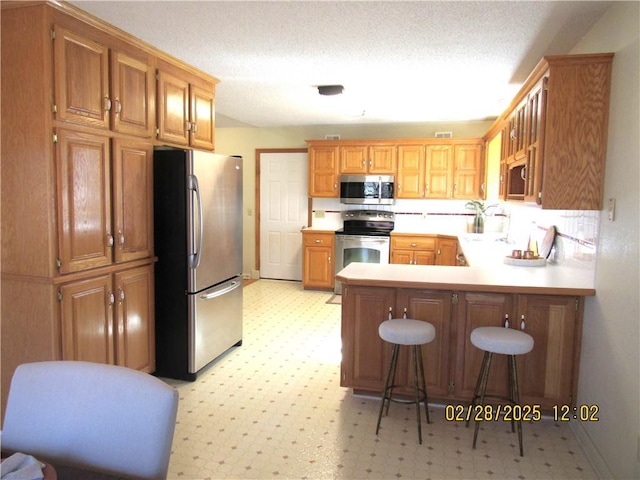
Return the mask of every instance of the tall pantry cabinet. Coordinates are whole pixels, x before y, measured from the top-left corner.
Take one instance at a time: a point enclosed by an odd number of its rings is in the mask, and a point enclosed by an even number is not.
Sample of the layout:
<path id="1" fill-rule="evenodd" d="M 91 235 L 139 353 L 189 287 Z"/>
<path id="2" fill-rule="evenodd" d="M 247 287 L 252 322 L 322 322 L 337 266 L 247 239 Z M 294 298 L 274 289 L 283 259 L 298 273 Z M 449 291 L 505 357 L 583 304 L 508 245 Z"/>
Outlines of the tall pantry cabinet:
<path id="1" fill-rule="evenodd" d="M 158 143 L 156 96 L 158 63 L 174 63 L 195 76 L 198 71 L 67 4 L 55 2 L 2 2 L 1 110 L 2 132 L 1 197 L 2 231 L 1 366 L 3 407 L 15 367 L 21 363 L 48 360 L 82 360 L 122 365 L 147 372 L 155 371 L 153 207 L 153 147 Z M 211 87 L 209 112 L 213 110 L 215 78 L 202 74 Z M 206 135 L 213 150 L 213 132 Z"/>

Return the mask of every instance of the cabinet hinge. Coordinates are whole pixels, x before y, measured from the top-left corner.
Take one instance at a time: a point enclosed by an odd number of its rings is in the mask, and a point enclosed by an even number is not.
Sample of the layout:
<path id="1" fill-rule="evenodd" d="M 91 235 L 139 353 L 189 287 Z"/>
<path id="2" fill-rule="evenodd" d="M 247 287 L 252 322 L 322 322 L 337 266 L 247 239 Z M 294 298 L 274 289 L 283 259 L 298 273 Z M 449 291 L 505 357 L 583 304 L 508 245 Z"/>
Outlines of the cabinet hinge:
<path id="1" fill-rule="evenodd" d="M 62 302 L 63 298 L 63 296 L 60 290 L 59 292 L 58 290 L 57 294 L 57 298 L 58 302 Z"/>
<path id="2" fill-rule="evenodd" d="M 455 382 L 451 380 L 448 386 L 448 391 L 450 394 L 454 393 L 455 389 Z"/>
<path id="3" fill-rule="evenodd" d="M 54 40 L 56 39 L 56 34 L 54 29 L 51 29 L 51 39 Z"/>
<path id="4" fill-rule="evenodd" d="M 60 270 L 62 266 L 62 262 L 60 258 L 56 258 L 56 267 L 59 271 Z"/>
<path id="5" fill-rule="evenodd" d="M 58 137 L 57 133 L 53 133 L 53 143 L 57 143 L 58 141 Z"/>
<path id="6" fill-rule="evenodd" d="M 452 296 L 452 304 L 457 305 L 459 301 L 459 298 L 457 293 L 453 293 Z"/>

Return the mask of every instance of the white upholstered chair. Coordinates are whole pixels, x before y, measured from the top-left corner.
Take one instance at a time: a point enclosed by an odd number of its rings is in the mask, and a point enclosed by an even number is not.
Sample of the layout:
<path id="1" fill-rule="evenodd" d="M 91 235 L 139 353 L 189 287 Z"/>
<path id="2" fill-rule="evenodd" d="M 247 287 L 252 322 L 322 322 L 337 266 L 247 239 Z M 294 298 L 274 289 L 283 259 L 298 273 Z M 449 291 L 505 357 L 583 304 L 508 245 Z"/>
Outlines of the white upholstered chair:
<path id="1" fill-rule="evenodd" d="M 129 368 L 78 361 L 53 361 L 22 364 L 16 369 L 11 384 L 1 439 L 3 451 L 26 453 L 48 462 L 130 478 L 151 479 L 166 479 L 177 413 L 178 395 L 176 390 L 155 377 Z"/>

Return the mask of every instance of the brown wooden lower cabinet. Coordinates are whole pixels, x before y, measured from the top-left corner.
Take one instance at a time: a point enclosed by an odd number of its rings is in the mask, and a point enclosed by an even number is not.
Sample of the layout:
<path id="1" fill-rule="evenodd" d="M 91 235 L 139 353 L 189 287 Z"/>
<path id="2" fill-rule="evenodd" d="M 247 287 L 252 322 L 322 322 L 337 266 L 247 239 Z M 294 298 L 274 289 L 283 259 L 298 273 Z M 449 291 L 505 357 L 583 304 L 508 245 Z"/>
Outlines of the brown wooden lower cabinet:
<path id="1" fill-rule="evenodd" d="M 64 284 L 59 288 L 60 296 L 62 336 L 62 360 L 78 360 L 120 365 L 146 372 L 153 372 L 155 368 L 155 350 L 153 298 L 153 265 L 147 265 Z"/>
<path id="2" fill-rule="evenodd" d="M 303 235 L 303 288 L 308 289 L 332 290 L 334 286 L 334 236 L 334 232 L 323 232 L 304 230 Z"/>
<path id="3" fill-rule="evenodd" d="M 423 347 L 429 398 L 447 402 L 456 401 L 468 401 L 472 397 L 484 352 L 473 346 L 469 339 L 472 329 L 481 326 L 504 326 L 507 316 L 510 328 L 521 329 L 534 337 L 534 348 L 529 354 L 517 356 L 521 404 L 540 405 L 543 410 L 551 410 L 554 405 L 574 404 L 577 382 L 582 304 L 582 297 L 500 293 L 480 293 L 344 285 L 342 301 L 342 328 L 343 356 L 341 368 L 341 385 L 358 391 L 379 393 L 382 389 L 390 354 L 390 346 L 379 338 L 378 325 L 390 317 L 401 317 L 406 310 L 407 317 L 428 321 L 436 327 L 436 339 Z M 504 355 L 494 355 L 487 394 L 507 396 L 507 364 Z M 410 359 L 406 352 L 399 358 L 397 383 L 407 383 L 411 369 Z"/>

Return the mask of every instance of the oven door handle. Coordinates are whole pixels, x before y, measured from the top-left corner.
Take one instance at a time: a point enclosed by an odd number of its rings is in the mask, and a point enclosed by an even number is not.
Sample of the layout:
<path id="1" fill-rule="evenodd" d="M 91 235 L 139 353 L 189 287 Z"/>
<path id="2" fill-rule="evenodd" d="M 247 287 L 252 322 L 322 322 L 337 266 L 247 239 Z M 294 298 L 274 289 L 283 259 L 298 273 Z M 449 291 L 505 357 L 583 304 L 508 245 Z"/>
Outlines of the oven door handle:
<path id="1" fill-rule="evenodd" d="M 344 235 L 339 235 L 337 239 L 338 240 L 346 244 L 357 244 L 357 246 L 372 245 L 381 245 L 388 244 L 390 241 L 389 237 L 364 236 Z"/>

